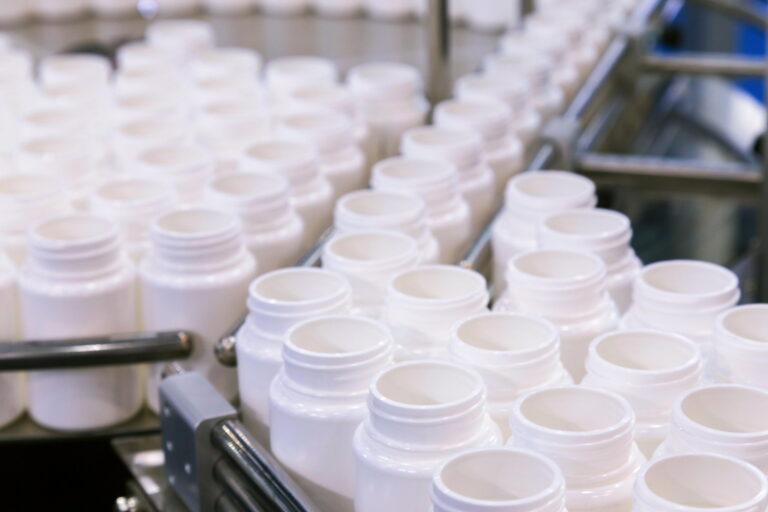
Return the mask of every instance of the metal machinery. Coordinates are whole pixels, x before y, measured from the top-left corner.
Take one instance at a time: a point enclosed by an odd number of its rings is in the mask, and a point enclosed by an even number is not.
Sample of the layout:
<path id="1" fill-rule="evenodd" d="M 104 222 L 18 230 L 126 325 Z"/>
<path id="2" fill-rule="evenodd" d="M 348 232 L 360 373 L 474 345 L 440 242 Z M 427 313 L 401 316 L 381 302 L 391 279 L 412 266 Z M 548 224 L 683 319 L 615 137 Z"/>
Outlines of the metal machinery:
<path id="1" fill-rule="evenodd" d="M 767 60 L 719 53 L 656 53 L 654 49 L 665 24 L 686 2 L 674 0 L 644 0 L 612 41 L 592 73 L 565 112 L 548 124 L 529 160 L 527 171 L 548 168 L 571 169 L 591 177 L 622 206 L 636 207 L 635 194 L 641 192 L 652 198 L 676 196 L 735 198 L 758 207 L 758 246 L 750 247 L 736 269 L 744 279 L 744 293 L 761 301 L 768 301 L 768 153 L 765 112 L 728 82 L 738 77 L 768 77 Z M 318 510 L 266 450 L 256 443 L 238 420 L 237 410 L 223 399 L 199 374 L 185 373 L 174 363 L 168 365 L 161 389 L 161 414 L 159 420 L 147 411 L 122 426 L 93 435 L 112 438 L 114 448 L 136 478 L 129 482 L 126 495 L 117 499 L 116 508 L 122 511 L 314 511 Z M 0 345 L 0 371 L 63 368 L 177 360 L 189 356 L 194 335 L 183 333 L 148 333 L 99 339 L 50 341 Z M 433 103 L 448 96 L 451 80 L 451 49 L 446 0 L 430 0 L 430 15 L 427 21 L 429 94 Z M 689 0 L 708 12 L 765 28 L 768 22 L 765 5 L 744 0 Z M 24 419 L 0 432 L 0 443 L 66 437 L 45 431 Z M 487 273 L 490 265 L 490 223 L 459 264 Z M 225 332 L 215 354 L 222 365 L 235 366 L 234 336 Z M 463 34 L 463 43 L 485 52 L 492 48 L 490 42 Z M 299 264 L 316 266 L 325 236 Z M 755 151 L 762 136 L 762 157 Z M 457 67 L 468 66 L 460 57 Z"/>

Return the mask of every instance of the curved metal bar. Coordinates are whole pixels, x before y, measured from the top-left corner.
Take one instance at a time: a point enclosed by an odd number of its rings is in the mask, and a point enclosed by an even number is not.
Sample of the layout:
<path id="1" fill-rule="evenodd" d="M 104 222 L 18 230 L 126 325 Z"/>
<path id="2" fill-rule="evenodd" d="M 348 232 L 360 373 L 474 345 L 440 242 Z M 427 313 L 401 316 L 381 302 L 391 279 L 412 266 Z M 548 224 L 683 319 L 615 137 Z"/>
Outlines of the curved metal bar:
<path id="1" fill-rule="evenodd" d="M 122 334 L 99 337 L 59 340 L 34 340 L 0 344 L 0 371 L 40 370 L 45 369 L 118 365 L 153 362 L 186 358 L 191 354 L 193 335 L 186 331 Z"/>

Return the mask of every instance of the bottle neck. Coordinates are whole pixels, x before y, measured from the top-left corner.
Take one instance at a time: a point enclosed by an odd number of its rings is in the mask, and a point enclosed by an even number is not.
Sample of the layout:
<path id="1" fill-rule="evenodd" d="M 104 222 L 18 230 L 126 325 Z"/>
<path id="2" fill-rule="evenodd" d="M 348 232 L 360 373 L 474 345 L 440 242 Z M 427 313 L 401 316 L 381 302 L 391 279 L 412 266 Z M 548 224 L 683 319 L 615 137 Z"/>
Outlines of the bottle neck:
<path id="1" fill-rule="evenodd" d="M 110 275 L 120 265 L 126 261 L 120 249 L 119 230 L 117 225 L 105 218 L 94 215 L 78 214 L 69 214 L 41 221 L 31 228 L 28 237 L 28 255 L 25 267 L 28 272 L 43 278 L 72 280 L 77 279 L 93 279 Z"/>
<path id="2" fill-rule="evenodd" d="M 539 171 L 532 173 L 525 173 L 517 176 L 508 183 L 505 193 L 505 199 L 506 215 L 528 222 L 539 222 L 548 215 L 565 210 L 594 207 L 597 201 L 594 183 L 587 179 L 569 172 L 559 171 Z"/>

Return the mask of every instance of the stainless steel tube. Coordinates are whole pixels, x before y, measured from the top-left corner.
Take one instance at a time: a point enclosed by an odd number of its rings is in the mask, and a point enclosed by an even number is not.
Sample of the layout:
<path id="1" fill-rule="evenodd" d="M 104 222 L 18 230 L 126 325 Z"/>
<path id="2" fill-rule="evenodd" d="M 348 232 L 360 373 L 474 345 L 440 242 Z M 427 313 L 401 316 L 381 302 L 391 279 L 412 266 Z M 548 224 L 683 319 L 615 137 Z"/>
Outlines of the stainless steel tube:
<path id="1" fill-rule="evenodd" d="M 761 77 L 765 75 L 768 63 L 762 57 L 737 56 L 726 54 L 702 53 L 695 53 L 691 54 L 663 55 L 647 55 L 643 61 L 645 71 L 684 74 L 700 74 L 743 77 Z"/>
<path id="2" fill-rule="evenodd" d="M 236 468 L 227 459 L 221 459 L 214 467 L 214 476 L 221 486 L 226 492 L 218 499 L 226 503 L 235 501 L 229 505 L 237 507 L 237 510 L 244 510 L 247 512 L 271 512 L 273 509 L 269 503 L 255 493 L 253 488 Z"/>
<path id="3" fill-rule="evenodd" d="M 428 56 L 427 79 L 427 94 L 431 104 L 434 105 L 450 97 L 452 85 L 450 59 L 450 33 L 449 0 L 429 0 L 426 31 Z"/>
<path id="4" fill-rule="evenodd" d="M 17 343 L 0 344 L 0 371 L 8 371 L 117 365 L 152 362 L 187 358 L 192 352 L 192 334 L 185 331 L 126 334 L 100 337 L 60 340 L 25 341 Z"/>
<path id="5" fill-rule="evenodd" d="M 229 420 L 221 423 L 213 429 L 212 441 L 223 453 L 244 475 L 248 480 L 269 503 L 274 504 L 274 510 L 282 512 L 321 512 L 268 451 L 259 445 L 246 431 L 242 424 L 236 421 Z"/>

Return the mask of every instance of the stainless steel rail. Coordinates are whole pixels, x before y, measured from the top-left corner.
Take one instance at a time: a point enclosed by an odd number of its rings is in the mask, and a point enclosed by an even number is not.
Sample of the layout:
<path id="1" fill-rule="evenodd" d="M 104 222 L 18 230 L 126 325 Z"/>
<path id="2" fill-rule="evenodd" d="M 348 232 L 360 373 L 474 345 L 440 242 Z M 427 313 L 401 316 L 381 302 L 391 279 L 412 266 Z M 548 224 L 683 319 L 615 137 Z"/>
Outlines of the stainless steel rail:
<path id="1" fill-rule="evenodd" d="M 763 57 L 737 56 L 727 54 L 697 53 L 662 55 L 646 55 L 643 60 L 643 67 L 645 71 L 684 74 L 705 74 L 725 76 L 748 77 L 761 77 L 768 72 L 768 63 Z"/>
<path id="2" fill-rule="evenodd" d="M 0 371 L 12 371 L 116 365 L 138 363 L 144 363 L 187 358 L 192 352 L 193 335 L 185 330 L 172 332 L 142 333 L 64 340 L 27 341 L 16 343 L 0 344 Z"/>

